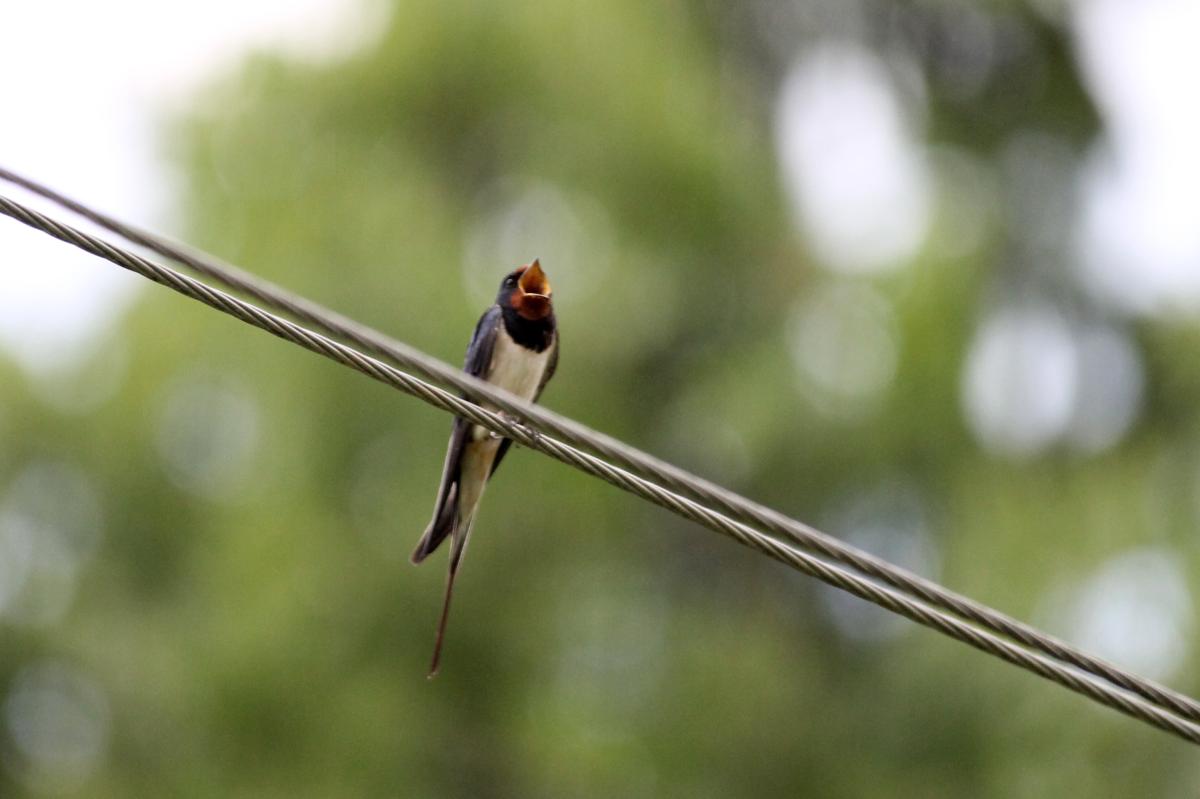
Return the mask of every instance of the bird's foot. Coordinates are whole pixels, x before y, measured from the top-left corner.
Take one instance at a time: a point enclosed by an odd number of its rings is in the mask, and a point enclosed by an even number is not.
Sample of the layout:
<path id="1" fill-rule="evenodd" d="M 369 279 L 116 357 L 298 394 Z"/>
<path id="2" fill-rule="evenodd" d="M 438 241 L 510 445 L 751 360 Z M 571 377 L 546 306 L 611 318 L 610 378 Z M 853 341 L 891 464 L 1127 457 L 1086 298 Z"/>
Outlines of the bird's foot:
<path id="1" fill-rule="evenodd" d="M 522 423 L 522 421 L 515 417 L 502 411 L 497 411 L 497 415 L 511 424 L 521 426 L 525 433 L 527 438 L 531 444 L 535 446 L 540 443 L 542 436 L 540 432 Z M 494 431 L 490 431 L 490 438 L 494 440 L 499 440 L 508 438 L 510 437 Z"/>
<path id="2" fill-rule="evenodd" d="M 539 431 L 531 427 L 526 427 L 525 430 L 530 440 L 530 445 L 536 448 L 540 446 L 543 436 Z"/>

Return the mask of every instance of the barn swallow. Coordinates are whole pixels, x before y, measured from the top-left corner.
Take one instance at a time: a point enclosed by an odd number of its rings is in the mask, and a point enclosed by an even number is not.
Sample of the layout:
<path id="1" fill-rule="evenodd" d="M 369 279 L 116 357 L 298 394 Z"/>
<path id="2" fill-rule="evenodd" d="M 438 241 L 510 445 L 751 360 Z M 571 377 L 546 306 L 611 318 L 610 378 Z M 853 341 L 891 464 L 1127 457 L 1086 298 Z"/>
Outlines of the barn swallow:
<path id="1" fill-rule="evenodd" d="M 536 400 L 555 371 L 558 357 L 558 336 L 551 298 L 551 286 L 537 259 L 511 272 L 501 282 L 495 303 L 479 319 L 465 357 L 465 372 L 532 402 Z M 452 430 L 432 518 L 410 559 L 418 565 L 448 537 L 451 541 L 448 575 L 429 676 L 437 674 L 454 583 L 484 489 L 513 442 L 462 418 L 456 418 Z M 484 407 L 497 410 L 485 402 Z"/>

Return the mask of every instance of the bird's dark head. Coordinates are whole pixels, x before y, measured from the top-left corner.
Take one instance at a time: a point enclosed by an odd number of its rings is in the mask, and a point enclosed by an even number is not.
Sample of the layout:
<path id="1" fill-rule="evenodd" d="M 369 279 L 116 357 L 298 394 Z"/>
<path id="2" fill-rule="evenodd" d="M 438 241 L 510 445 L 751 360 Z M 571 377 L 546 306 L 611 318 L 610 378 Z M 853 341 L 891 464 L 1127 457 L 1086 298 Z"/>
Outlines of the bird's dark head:
<path id="1" fill-rule="evenodd" d="M 511 308 L 520 316 L 531 321 L 538 321 L 546 318 L 552 314 L 551 286 L 537 259 L 530 264 L 520 267 L 507 275 L 501 283 L 497 299 L 502 308 Z"/>

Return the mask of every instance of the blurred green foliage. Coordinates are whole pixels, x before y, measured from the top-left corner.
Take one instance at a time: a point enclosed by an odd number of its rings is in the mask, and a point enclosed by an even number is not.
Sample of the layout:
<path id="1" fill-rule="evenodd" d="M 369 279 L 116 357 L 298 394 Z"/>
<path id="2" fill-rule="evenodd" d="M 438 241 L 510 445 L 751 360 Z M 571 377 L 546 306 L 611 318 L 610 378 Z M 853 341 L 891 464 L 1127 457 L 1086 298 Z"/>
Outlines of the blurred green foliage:
<path id="1" fill-rule="evenodd" d="M 110 343 L 125 358 L 116 394 L 85 413 L 65 413 L 37 400 L 13 365 L 0 362 L 5 408 L 0 489 L 37 465 L 79 471 L 98 502 L 103 531 L 55 623 L 4 622 L 0 683 L 14 692 L 31 663 L 68 663 L 102 695 L 90 705 L 106 730 L 100 767 L 84 781 L 42 772 L 9 740 L 0 763 L 0 794 L 126 796 L 1186 796 L 1200 777 L 1187 745 L 951 641 L 831 597 L 803 577 L 527 451 L 516 451 L 491 485 L 459 586 L 441 676 L 424 680 L 444 576 L 441 557 L 416 570 L 405 559 L 429 515 L 450 420 L 427 406 L 158 289 L 149 289 Z M 334 64 L 261 54 L 209 88 L 169 135 L 189 241 L 448 360 L 458 362 L 474 322 L 505 270 L 540 255 L 555 285 L 564 354 L 545 404 L 841 535 L 865 506 L 885 519 L 916 517 L 936 579 L 1023 618 L 1049 624 L 1048 602 L 1114 556 L 1141 547 L 1170 547 L 1196 589 L 1196 333 L 1186 321 L 1142 321 L 1134 332 L 1147 369 L 1139 422 L 1116 448 L 1091 456 L 1061 446 L 1016 461 L 982 451 L 963 419 L 961 385 L 968 344 L 991 295 L 1013 283 L 1092 313 L 1060 269 L 1021 272 L 1019 218 L 997 198 L 974 249 L 948 248 L 961 198 L 939 173 L 929 240 L 909 265 L 874 277 L 843 277 L 814 265 L 791 220 L 774 151 L 772 102 L 788 60 L 763 40 L 764 3 L 549 3 L 399 2 L 370 45 Z M 1060 25 L 1018 4 L 988 10 L 1018 42 L 968 97 L 956 89 L 956 66 L 929 31 L 953 27 L 956 10 L 941 4 L 879 2 L 864 45 L 882 54 L 908 53 L 927 88 L 927 142 L 956 149 L 994 177 L 1006 142 L 1020 132 L 1050 137 L 1077 157 L 1098 128 Z M 898 361 L 885 392 L 860 409 L 818 396 L 796 370 L 788 330 L 804 300 L 841 283 L 868 288 L 892 309 Z M 1182 690 L 1200 690 L 1193 658 L 1168 678 Z M 545 251 L 528 251 L 524 225 L 545 236 Z M 857 636 L 839 618 L 881 632 Z"/>

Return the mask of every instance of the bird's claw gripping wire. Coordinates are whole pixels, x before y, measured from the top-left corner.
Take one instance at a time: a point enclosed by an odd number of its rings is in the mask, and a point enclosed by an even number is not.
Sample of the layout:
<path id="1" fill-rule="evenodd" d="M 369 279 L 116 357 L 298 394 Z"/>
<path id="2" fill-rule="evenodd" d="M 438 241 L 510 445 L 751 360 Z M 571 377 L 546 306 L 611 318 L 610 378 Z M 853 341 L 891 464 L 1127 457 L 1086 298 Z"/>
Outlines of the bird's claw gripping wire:
<path id="1" fill-rule="evenodd" d="M 519 428 L 528 441 L 528 445 L 536 449 L 542 444 L 544 438 L 541 432 L 527 425 L 519 418 L 502 410 L 493 411 L 498 417 L 506 422 L 509 426 Z M 502 440 L 511 437 L 498 431 L 490 430 L 487 437 L 491 440 Z M 526 443 L 514 439 L 520 446 Z"/>

